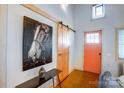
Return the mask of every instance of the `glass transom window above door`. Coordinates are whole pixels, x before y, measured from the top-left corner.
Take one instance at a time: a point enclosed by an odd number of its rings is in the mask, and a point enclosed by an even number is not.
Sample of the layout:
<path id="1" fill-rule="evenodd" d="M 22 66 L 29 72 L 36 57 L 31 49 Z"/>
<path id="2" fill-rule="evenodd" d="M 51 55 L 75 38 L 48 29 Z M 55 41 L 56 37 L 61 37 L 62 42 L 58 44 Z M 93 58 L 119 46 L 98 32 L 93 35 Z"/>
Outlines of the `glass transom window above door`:
<path id="1" fill-rule="evenodd" d="M 90 43 L 95 44 L 99 43 L 99 33 L 87 33 L 86 38 L 86 43 Z"/>
<path id="2" fill-rule="evenodd" d="M 105 17 L 105 6 L 102 4 L 94 4 L 96 5 L 92 5 L 92 19 L 97 19 Z"/>

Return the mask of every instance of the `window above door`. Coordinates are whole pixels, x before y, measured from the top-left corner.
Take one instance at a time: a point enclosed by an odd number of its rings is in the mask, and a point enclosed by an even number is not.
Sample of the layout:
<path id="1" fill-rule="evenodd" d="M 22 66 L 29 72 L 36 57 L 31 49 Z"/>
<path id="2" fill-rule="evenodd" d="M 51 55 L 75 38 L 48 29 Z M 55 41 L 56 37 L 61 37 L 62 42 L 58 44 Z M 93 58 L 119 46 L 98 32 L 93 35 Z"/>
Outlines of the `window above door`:
<path id="1" fill-rule="evenodd" d="M 92 5 L 92 19 L 96 19 L 103 18 L 105 15 L 105 6 L 102 4 L 94 4 L 96 5 Z"/>

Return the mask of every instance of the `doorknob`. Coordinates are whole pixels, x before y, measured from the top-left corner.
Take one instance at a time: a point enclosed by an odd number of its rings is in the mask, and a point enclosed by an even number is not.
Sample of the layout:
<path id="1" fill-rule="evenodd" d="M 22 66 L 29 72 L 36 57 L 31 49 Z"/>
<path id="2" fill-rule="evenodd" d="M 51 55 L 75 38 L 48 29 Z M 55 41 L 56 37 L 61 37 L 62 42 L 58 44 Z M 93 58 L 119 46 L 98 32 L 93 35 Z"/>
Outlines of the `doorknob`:
<path id="1" fill-rule="evenodd" d="M 101 53 L 98 54 L 101 55 Z"/>

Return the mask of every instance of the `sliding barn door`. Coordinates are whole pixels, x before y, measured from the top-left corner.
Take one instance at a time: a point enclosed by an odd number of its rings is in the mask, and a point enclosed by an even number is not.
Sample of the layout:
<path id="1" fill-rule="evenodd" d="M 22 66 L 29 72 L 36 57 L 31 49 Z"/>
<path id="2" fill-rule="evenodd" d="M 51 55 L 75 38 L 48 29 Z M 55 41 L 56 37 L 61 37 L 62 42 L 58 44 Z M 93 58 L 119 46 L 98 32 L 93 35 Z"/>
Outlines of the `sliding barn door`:
<path id="1" fill-rule="evenodd" d="M 59 23 L 58 30 L 58 61 L 57 68 L 63 72 L 61 73 L 60 74 L 60 79 L 61 81 L 67 77 L 69 73 L 69 32 L 68 28 L 60 24 Z"/>

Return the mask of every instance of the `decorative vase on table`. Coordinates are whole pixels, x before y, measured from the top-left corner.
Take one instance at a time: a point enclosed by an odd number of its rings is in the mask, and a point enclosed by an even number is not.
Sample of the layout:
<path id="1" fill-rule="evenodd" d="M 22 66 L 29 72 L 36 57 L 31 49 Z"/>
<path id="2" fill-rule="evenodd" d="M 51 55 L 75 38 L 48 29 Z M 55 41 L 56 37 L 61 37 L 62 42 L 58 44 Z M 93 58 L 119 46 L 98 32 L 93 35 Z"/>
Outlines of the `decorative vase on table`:
<path id="1" fill-rule="evenodd" d="M 41 67 L 39 71 L 39 79 L 45 79 L 45 75 L 46 71 L 45 68 Z"/>

